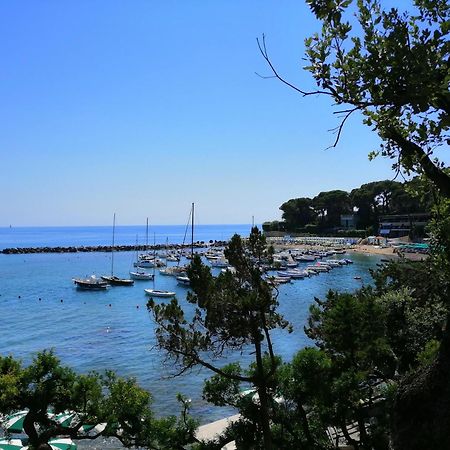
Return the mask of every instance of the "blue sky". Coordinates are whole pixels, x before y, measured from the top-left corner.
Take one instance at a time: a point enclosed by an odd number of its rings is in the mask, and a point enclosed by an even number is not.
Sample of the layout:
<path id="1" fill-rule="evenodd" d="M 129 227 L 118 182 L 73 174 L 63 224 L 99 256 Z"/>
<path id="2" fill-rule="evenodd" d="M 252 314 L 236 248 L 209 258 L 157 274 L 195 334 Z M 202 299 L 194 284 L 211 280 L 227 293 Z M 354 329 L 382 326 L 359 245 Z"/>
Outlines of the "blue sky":
<path id="1" fill-rule="evenodd" d="M 114 211 L 122 225 L 143 223 L 146 217 L 158 224 L 182 224 L 192 201 L 196 203 L 197 223 L 249 223 L 253 214 L 256 222 L 280 218 L 279 205 L 290 198 L 315 195 L 322 190 L 340 189 L 349 190 L 365 182 L 392 177 L 391 162 L 380 158 L 370 163 L 366 155 L 378 145 L 377 139 L 356 116 L 350 120 L 337 149 L 325 150 L 335 138 L 328 130 L 337 124 L 327 99 L 318 97 L 302 98 L 275 80 L 263 80 L 254 73 L 270 74 L 256 46 L 256 38 L 265 32 L 271 57 L 281 73 L 300 86 L 314 88 L 310 75 L 303 69 L 303 39 L 320 28 L 303 1 L 144 1 L 84 0 L 70 1 L 18 1 L 0 2 L 0 50 L 1 54 L 0 87 L 0 143 L 2 204 L 0 226 L 91 225 L 109 224 Z"/>

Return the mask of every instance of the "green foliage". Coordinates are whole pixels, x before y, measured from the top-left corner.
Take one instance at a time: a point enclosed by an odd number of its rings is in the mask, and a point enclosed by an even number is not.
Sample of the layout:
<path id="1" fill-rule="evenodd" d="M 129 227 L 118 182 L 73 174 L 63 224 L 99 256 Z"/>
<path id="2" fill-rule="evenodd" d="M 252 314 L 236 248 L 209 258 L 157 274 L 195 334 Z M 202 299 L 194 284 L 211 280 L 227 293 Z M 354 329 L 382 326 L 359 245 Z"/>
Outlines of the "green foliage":
<path id="1" fill-rule="evenodd" d="M 364 184 L 348 193 L 344 191 L 334 190 L 319 193 L 314 199 L 304 198 L 291 199 L 281 205 L 280 209 L 283 213 L 284 222 L 276 222 L 266 223 L 264 230 L 271 231 L 286 230 L 299 233 L 318 233 L 323 234 L 326 229 L 337 228 L 341 226 L 340 217 L 343 214 L 355 213 L 357 225 L 362 229 L 362 235 L 366 236 L 364 229 L 372 228 L 377 231 L 380 216 L 390 214 L 404 214 L 430 212 L 436 193 L 430 183 L 427 184 L 417 176 L 409 181 L 402 183 L 390 180 L 377 181 Z"/>
<path id="2" fill-rule="evenodd" d="M 7 415 L 19 410 L 28 410 L 24 423 L 24 430 L 30 439 L 30 448 L 37 448 L 47 443 L 51 437 L 64 436 L 74 439 L 92 439 L 100 435 L 116 437 L 127 447 L 138 446 L 156 449 L 167 449 L 179 448 L 181 441 L 185 444 L 193 439 L 195 423 L 186 416 L 182 423 L 175 418 L 155 419 L 150 408 L 150 394 L 139 387 L 133 379 L 121 379 L 111 372 L 101 375 L 93 372 L 86 375 L 79 375 L 69 368 L 62 366 L 58 358 L 50 351 L 44 351 L 37 354 L 30 365 L 25 367 L 11 357 L 0 357 L 0 413 Z M 67 411 L 77 412 L 78 422 L 63 428 L 47 411 L 57 414 Z M 86 424 L 98 424 L 107 423 L 106 429 L 94 436 L 89 436 L 82 432 L 81 425 Z"/>
<path id="3" fill-rule="evenodd" d="M 331 191 L 321 192 L 312 200 L 312 204 L 319 217 L 319 222 L 321 226 L 332 227 L 336 227 L 340 226 L 340 215 L 352 212 L 352 210 L 349 195 L 347 192 L 340 190 L 333 190 Z"/>
<path id="4" fill-rule="evenodd" d="M 308 198 L 298 198 L 294 199 L 291 199 L 281 205 L 279 209 L 283 211 L 282 218 L 284 220 L 286 228 L 289 230 L 294 230 L 299 227 L 301 227 L 314 222 L 316 218 L 317 214 L 312 205 L 312 200 Z"/>
<path id="5" fill-rule="evenodd" d="M 431 365 L 435 360 L 438 354 L 440 346 L 440 342 L 436 339 L 432 339 L 427 342 L 424 348 L 417 356 L 417 360 L 420 365 L 425 367 Z"/>
<path id="6" fill-rule="evenodd" d="M 345 122 L 352 113 L 359 111 L 365 116 L 364 123 L 373 129 L 382 139 L 381 150 L 372 152 L 372 156 L 379 153 L 394 159 L 394 167 L 399 170 L 422 172 L 446 195 L 450 196 L 450 178 L 430 156 L 435 148 L 449 143 L 450 111 L 449 72 L 448 60 L 450 52 L 449 39 L 450 8 L 449 3 L 441 0 L 419 0 L 410 5 L 410 12 L 401 11 L 396 7 L 383 9 L 379 0 L 357 0 L 357 9 L 349 8 L 351 1 L 336 1 L 308 0 L 311 10 L 322 23 L 322 31 L 305 40 L 308 63 L 307 69 L 312 75 L 319 88 L 319 93 L 330 96 L 336 105 L 346 105 L 342 108 L 343 120 L 340 125 L 336 145 Z"/>
<path id="7" fill-rule="evenodd" d="M 446 306 L 439 300 L 426 297 L 417 301 L 406 288 L 397 291 L 390 291 L 383 295 L 379 301 L 385 311 L 386 334 L 393 352 L 397 359 L 397 369 L 399 373 L 404 373 L 417 366 L 417 362 L 420 358 L 420 353 L 424 351 L 431 340 L 441 339 L 447 311 Z"/>
<path id="8" fill-rule="evenodd" d="M 269 260 L 274 251 L 266 246 L 265 238 L 255 226 L 246 242 L 237 235 L 233 236 L 224 253 L 229 262 L 235 269 L 235 274 L 228 271 L 213 278 L 209 267 L 204 265 L 199 256 L 195 256 L 187 271 L 192 291 L 187 294 L 187 301 L 195 307 L 194 315 L 188 319 L 178 301 L 174 299 L 168 304 L 157 304 L 150 299 L 148 306 L 157 324 L 156 334 L 159 347 L 173 358 L 178 375 L 200 364 L 213 372 L 215 376 L 206 383 L 204 394 L 205 398 L 217 405 L 242 405 L 236 395 L 241 382 L 248 383 L 256 387 L 260 400 L 257 412 L 245 423 L 255 431 L 254 436 L 259 435 L 267 448 L 271 448 L 272 439 L 269 418 L 271 391 L 275 374 L 279 363 L 273 351 L 270 333 L 274 328 L 288 328 L 288 323 L 277 311 L 278 303 L 270 285 L 263 279 L 260 264 Z M 247 371 L 236 364 L 220 367 L 215 361 L 229 350 L 245 351 L 249 346 L 254 350 L 254 363 Z"/>

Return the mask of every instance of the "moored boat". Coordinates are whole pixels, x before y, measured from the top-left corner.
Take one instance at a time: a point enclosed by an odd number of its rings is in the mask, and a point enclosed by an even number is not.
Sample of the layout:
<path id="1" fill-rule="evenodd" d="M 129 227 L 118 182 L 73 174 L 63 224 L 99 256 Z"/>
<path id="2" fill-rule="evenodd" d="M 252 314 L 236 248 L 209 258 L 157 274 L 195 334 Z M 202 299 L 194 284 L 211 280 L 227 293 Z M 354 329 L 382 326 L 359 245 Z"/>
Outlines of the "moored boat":
<path id="1" fill-rule="evenodd" d="M 130 277 L 135 280 L 150 280 L 150 281 L 154 279 L 154 274 L 152 274 L 148 273 L 143 270 L 136 269 L 138 270 L 134 271 L 130 271 Z"/>
<path id="2" fill-rule="evenodd" d="M 107 275 L 101 276 L 101 279 L 111 285 L 120 286 L 130 286 L 134 284 L 134 280 L 130 279 L 121 278 L 114 275 L 114 260 L 115 238 L 115 220 L 116 216 L 114 212 L 113 219 L 113 232 L 112 236 L 111 259 L 111 275 Z"/>
<path id="3" fill-rule="evenodd" d="M 177 276 L 176 279 L 178 283 L 179 284 L 185 286 L 190 286 L 190 279 L 186 276 Z"/>
<path id="4" fill-rule="evenodd" d="M 92 276 L 82 279 L 74 278 L 73 281 L 76 285 L 78 288 L 88 290 L 103 290 L 107 288 L 108 284 L 107 282 L 103 280 L 98 278 L 94 275 L 90 275 Z"/>
<path id="5" fill-rule="evenodd" d="M 175 292 L 168 291 L 164 290 L 150 289 L 144 289 L 145 293 L 150 296 L 153 297 L 159 297 L 168 298 L 173 297 L 176 295 Z"/>
<path id="6" fill-rule="evenodd" d="M 133 279 L 125 279 L 117 277 L 117 276 L 112 275 L 110 276 L 101 276 L 101 279 L 111 285 L 126 286 L 131 286 L 135 283 Z"/>

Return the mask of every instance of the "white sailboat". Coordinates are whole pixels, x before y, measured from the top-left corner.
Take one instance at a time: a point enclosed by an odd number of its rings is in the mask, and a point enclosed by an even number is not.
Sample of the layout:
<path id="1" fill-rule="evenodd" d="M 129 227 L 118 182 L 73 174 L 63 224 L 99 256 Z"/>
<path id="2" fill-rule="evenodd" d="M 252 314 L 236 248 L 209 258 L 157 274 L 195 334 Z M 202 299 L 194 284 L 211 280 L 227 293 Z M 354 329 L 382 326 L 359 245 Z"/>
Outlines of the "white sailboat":
<path id="1" fill-rule="evenodd" d="M 155 297 L 170 298 L 175 296 L 176 294 L 175 292 L 171 291 L 155 289 L 155 265 L 153 265 L 153 289 L 144 289 L 145 292 L 148 296 Z M 154 238 L 154 258 L 156 258 L 156 248 L 155 235 Z"/>
<path id="2" fill-rule="evenodd" d="M 163 275 L 173 275 L 177 276 L 177 281 L 185 286 L 190 284 L 189 278 L 179 271 L 184 272 L 184 269 L 177 267 L 171 267 L 162 270 L 159 272 Z M 150 296 L 159 297 L 174 297 L 176 292 L 153 289 L 145 289 L 145 293 Z M 191 223 L 191 259 L 194 255 L 194 209 L 195 205 L 192 202 L 192 207 L 190 215 Z"/>
<path id="3" fill-rule="evenodd" d="M 138 252 L 138 240 L 136 236 L 136 259 L 135 266 L 137 267 L 136 270 L 132 271 L 129 272 L 130 276 L 133 280 L 137 280 L 150 281 L 154 279 L 154 274 L 149 273 L 147 272 L 137 265 L 139 261 Z"/>
<path id="4" fill-rule="evenodd" d="M 134 281 L 131 279 L 126 279 L 120 278 L 114 275 L 114 255 L 115 239 L 114 241 L 115 235 L 115 214 L 114 212 L 113 221 L 113 234 L 111 252 L 111 275 L 107 275 L 101 276 L 101 279 L 107 282 L 108 284 L 113 285 L 130 286 L 134 284 Z"/>

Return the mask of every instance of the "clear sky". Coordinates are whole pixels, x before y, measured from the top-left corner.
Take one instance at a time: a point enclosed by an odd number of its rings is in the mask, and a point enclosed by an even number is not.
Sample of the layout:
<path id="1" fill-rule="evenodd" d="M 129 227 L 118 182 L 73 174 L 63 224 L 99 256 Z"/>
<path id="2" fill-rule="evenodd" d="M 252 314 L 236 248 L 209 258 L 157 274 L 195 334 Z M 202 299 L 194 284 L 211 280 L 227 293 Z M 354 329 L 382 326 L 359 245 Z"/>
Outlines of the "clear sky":
<path id="1" fill-rule="evenodd" d="M 265 32 L 271 57 L 282 74 L 303 87 L 314 88 L 309 73 L 303 70 L 304 38 L 320 28 L 303 1 L 176 0 L 127 0 L 28 1 L 12 0 L 0 2 L 0 126 L 0 190 L 2 194 L 0 226 L 91 225 L 109 224 L 115 211 L 120 225 L 144 223 L 147 215 L 154 224 L 184 224 L 191 202 L 196 202 L 197 223 L 249 223 L 253 214 L 257 223 L 280 217 L 279 205 L 290 198 L 316 195 L 319 191 L 335 189 L 350 190 L 365 182 L 392 177 L 391 162 L 381 158 L 369 163 L 367 153 L 377 147 L 377 139 L 356 115 L 348 124 L 337 149 L 325 150 L 335 138 L 328 130 L 337 124 L 327 98 L 302 98 L 275 80 L 263 80 L 254 73 L 270 74 L 256 46 L 256 38 Z"/>

